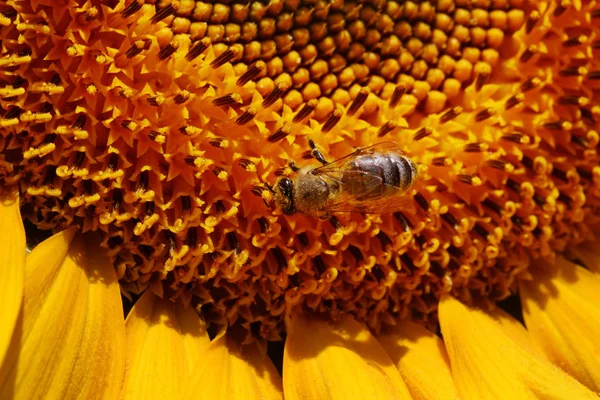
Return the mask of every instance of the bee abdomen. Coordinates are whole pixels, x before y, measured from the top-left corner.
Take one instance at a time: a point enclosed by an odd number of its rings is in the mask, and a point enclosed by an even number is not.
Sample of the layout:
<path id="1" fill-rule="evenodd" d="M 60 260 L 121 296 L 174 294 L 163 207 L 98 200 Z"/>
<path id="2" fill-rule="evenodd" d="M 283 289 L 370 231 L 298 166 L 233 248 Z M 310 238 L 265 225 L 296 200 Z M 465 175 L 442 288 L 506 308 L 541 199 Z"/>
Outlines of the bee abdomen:
<path id="1" fill-rule="evenodd" d="M 372 154 L 374 155 L 363 156 L 358 158 L 353 161 L 351 169 L 360 171 L 380 178 L 383 184 L 377 190 L 369 191 L 369 197 L 386 195 L 389 187 L 395 187 L 402 191 L 408 190 L 412 185 L 416 177 L 417 171 L 414 163 L 407 158 L 400 155 L 392 154 Z M 346 191 L 353 194 L 359 194 L 365 192 L 364 185 L 360 179 L 350 176 L 344 181 Z"/>
<path id="2" fill-rule="evenodd" d="M 391 179 L 388 183 L 387 178 L 384 177 L 385 183 L 399 188 L 404 191 L 410 188 L 416 176 L 417 171 L 414 163 L 407 158 L 403 156 L 390 155 L 387 156 L 390 163 L 395 171 L 391 175 Z"/>

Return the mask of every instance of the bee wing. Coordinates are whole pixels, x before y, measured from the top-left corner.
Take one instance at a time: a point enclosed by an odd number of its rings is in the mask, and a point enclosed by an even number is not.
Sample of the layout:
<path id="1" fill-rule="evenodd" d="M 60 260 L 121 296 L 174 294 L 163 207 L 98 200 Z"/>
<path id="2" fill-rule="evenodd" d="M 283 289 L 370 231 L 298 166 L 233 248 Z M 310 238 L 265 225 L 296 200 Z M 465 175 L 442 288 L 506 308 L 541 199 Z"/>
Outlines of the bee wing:
<path id="1" fill-rule="evenodd" d="M 336 198 L 336 202 L 327 207 L 328 212 L 355 212 L 365 214 L 382 214 L 405 210 L 409 209 L 413 204 L 413 197 L 407 194 L 401 194 L 399 188 L 383 183 L 381 178 L 363 171 L 351 170 L 343 172 L 346 178 L 355 179 L 360 179 L 364 190 L 359 194 L 353 194 L 343 190 L 343 185 L 341 191 Z M 328 173 L 327 177 L 332 177 Z"/>
<path id="2" fill-rule="evenodd" d="M 350 205 L 346 204 L 344 205 L 340 204 L 333 207 L 338 209 L 336 210 L 332 209 L 331 212 L 356 212 L 364 214 L 387 214 L 402 211 L 406 211 L 412 209 L 413 204 L 413 199 L 409 194 L 397 195 L 399 196 L 384 197 L 374 200 L 356 202 Z"/>
<path id="3" fill-rule="evenodd" d="M 403 154 L 395 142 L 387 141 L 362 148 L 357 149 L 353 152 L 348 154 L 325 165 L 315 168 L 311 172 L 316 175 L 338 175 L 342 171 L 346 172 L 348 171 L 345 166 L 349 163 L 351 163 L 353 159 L 359 156 L 367 154 L 380 153 L 386 154 L 393 152 L 397 154 Z"/>
<path id="4" fill-rule="evenodd" d="M 389 153 L 402 154 L 396 143 L 389 141 L 375 144 L 355 151 L 326 165 L 313 169 L 312 173 L 330 181 L 336 182 L 340 188 L 340 192 L 336 197 L 336 202 L 328 206 L 327 210 L 331 212 L 356 212 L 365 214 L 374 213 L 387 213 L 396 211 L 405 210 L 412 204 L 412 197 L 404 194 L 400 194 L 400 188 L 385 184 L 381 177 L 363 170 L 359 170 L 349 165 L 357 157 L 377 153 L 385 154 Z M 360 182 L 360 193 L 351 193 L 344 189 L 344 184 L 343 180 L 348 181 Z"/>

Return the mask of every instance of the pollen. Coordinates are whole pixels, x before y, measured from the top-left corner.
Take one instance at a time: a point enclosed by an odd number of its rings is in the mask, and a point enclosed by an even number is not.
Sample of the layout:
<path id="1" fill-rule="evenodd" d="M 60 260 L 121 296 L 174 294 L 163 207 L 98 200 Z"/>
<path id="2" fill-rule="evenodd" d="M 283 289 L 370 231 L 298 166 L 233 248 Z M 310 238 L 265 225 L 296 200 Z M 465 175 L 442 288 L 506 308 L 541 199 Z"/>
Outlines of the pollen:
<path id="1" fill-rule="evenodd" d="M 600 7 L 594 2 L 529 3 L 517 0 L 365 1 L 283 0 L 236 2 L 205 2 L 189 0 L 90 1 L 57 5 L 50 1 L 7 1 L 0 9 L 0 183 L 20 187 L 23 215 L 41 230 L 77 225 L 82 231 L 98 231 L 118 273 L 124 295 L 131 296 L 146 290 L 197 308 L 211 323 L 242 326 L 251 334 L 277 340 L 284 330 L 284 317 L 299 306 L 326 313 L 349 312 L 375 329 L 405 317 L 435 325 L 438 299 L 448 291 L 467 303 L 474 298 L 497 302 L 514 293 L 532 258 L 551 258 L 568 247 L 594 238 L 600 224 L 600 166 L 598 157 L 600 109 Z M 391 215 L 338 213 L 328 220 L 281 213 L 269 189 L 280 175 L 293 175 L 290 160 L 300 167 L 316 165 L 308 141 L 313 141 L 327 160 L 343 157 L 358 148 L 384 141 L 396 142 L 421 171 L 413 191 L 406 194 L 407 208 Z"/>

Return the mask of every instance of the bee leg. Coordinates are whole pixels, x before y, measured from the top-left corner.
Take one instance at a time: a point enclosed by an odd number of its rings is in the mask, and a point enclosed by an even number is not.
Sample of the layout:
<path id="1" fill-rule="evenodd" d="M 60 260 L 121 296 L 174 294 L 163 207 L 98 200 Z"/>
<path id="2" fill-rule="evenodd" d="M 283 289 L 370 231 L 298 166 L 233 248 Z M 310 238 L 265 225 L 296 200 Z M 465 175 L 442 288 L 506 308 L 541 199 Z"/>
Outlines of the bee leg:
<path id="1" fill-rule="evenodd" d="M 332 214 L 329 212 L 323 212 L 319 217 L 320 220 L 325 221 L 330 219 Z"/>
<path id="2" fill-rule="evenodd" d="M 294 161 L 290 161 L 288 164 L 289 168 L 294 172 L 298 172 L 299 170 L 299 168 L 295 165 Z"/>
<path id="3" fill-rule="evenodd" d="M 265 182 L 264 185 L 272 194 L 275 194 L 275 192 L 273 188 L 270 184 Z"/>
<path id="4" fill-rule="evenodd" d="M 273 208 L 275 203 L 275 200 L 273 199 L 269 201 L 263 198 L 263 202 L 264 202 L 267 208 Z M 265 188 L 273 195 L 275 195 L 275 191 L 273 187 L 269 183 L 265 182 L 264 185 Z"/>
<path id="5" fill-rule="evenodd" d="M 268 201 L 264 199 L 263 200 L 263 201 L 266 207 L 270 209 L 273 209 L 274 208 L 275 202 L 273 201 Z"/>
<path id="6" fill-rule="evenodd" d="M 323 165 L 327 165 L 328 163 L 325 159 L 321 152 L 317 149 L 315 143 L 310 139 L 309 138 L 308 143 L 311 149 L 311 155 L 318 161 Z"/>
<path id="7" fill-rule="evenodd" d="M 312 153 L 315 159 L 324 165 L 328 165 L 328 163 L 324 158 L 320 151 L 315 149 Z"/>

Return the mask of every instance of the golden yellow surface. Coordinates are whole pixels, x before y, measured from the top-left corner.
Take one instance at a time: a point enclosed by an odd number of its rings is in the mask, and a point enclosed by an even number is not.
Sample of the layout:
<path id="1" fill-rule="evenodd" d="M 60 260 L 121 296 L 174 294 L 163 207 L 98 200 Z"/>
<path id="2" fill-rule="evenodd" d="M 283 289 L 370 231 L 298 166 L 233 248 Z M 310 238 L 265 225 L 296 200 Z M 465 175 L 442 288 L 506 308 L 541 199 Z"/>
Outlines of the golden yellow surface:
<path id="1" fill-rule="evenodd" d="M 99 230 L 125 293 L 138 293 L 149 287 L 160 296 L 194 304 L 210 322 L 238 324 L 259 335 L 275 340 L 284 328 L 283 317 L 299 306 L 332 313 L 346 310 L 375 329 L 400 317 L 433 322 L 440 295 L 450 292 L 467 303 L 473 297 L 497 301 L 511 294 L 520 278 L 525 278 L 530 258 L 550 258 L 574 244 L 593 239 L 599 213 L 598 122 L 600 118 L 600 5 L 595 1 L 532 2 L 496 0 L 418 2 L 273 0 L 264 2 L 122 1 L 46 1 L 9 1 L 0 11 L 0 183 L 20 187 L 23 215 L 42 229 L 77 225 L 82 231 Z M 316 163 L 305 158 L 311 138 L 330 161 L 360 147 L 391 139 L 423 169 L 409 209 L 389 215 L 339 214 L 328 222 L 300 215 L 283 216 L 263 184 L 273 184 L 278 175 L 292 173 L 286 164 L 291 160 L 302 166 Z"/>

